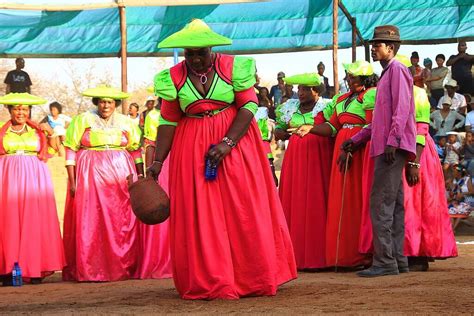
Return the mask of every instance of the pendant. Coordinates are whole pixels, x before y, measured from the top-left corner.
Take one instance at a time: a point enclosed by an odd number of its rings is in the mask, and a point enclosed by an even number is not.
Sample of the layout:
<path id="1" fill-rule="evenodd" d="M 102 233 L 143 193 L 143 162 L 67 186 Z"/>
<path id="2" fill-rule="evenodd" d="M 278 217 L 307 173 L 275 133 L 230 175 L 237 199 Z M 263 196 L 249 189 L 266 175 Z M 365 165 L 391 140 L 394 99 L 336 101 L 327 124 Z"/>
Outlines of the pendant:
<path id="1" fill-rule="evenodd" d="M 200 81 L 202 85 L 205 85 L 207 83 L 208 79 L 206 75 L 205 74 L 201 74 L 203 75 L 200 75 Z"/>

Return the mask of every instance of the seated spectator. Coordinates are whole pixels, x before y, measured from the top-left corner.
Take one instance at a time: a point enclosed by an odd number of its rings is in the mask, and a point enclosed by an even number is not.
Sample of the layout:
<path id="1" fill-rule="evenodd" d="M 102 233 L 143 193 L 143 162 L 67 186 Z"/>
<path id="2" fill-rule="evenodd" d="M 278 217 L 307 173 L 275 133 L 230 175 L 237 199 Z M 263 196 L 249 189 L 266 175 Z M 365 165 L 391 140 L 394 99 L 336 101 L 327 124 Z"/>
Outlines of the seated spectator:
<path id="1" fill-rule="evenodd" d="M 296 92 L 294 91 L 293 90 L 293 85 L 287 84 L 285 84 L 285 93 L 283 97 L 282 98 L 282 103 L 285 103 L 287 100 L 292 99 L 298 99 L 298 96 Z"/>
<path id="2" fill-rule="evenodd" d="M 455 169 L 455 176 L 451 186 L 451 190 L 449 191 L 448 206 L 449 212 L 451 219 L 453 227 L 454 232 L 461 220 L 467 218 L 473 210 L 474 204 L 474 187 L 472 181 L 472 177 L 466 174 L 463 168 L 461 167 Z"/>
<path id="3" fill-rule="evenodd" d="M 434 111 L 430 115 L 430 125 L 436 133 L 435 136 L 443 136 L 447 135 L 447 133 L 464 127 L 465 117 L 453 110 L 451 110 L 452 104 L 452 99 L 446 96 L 444 96 L 440 101 L 442 104 L 442 109 Z"/>
<path id="4" fill-rule="evenodd" d="M 57 102 L 52 102 L 49 106 L 50 114 L 43 118 L 43 120 L 39 123 L 46 123 L 50 125 L 54 132 L 58 136 L 56 145 L 60 156 L 65 156 L 65 150 L 62 144 L 65 140 L 66 130 L 72 120 L 69 116 L 62 114 L 62 105 Z"/>
<path id="5" fill-rule="evenodd" d="M 260 87 L 259 92 L 257 96 L 259 104 L 259 107 L 266 107 L 268 110 L 268 117 L 273 120 L 275 120 L 276 119 L 275 108 L 271 99 L 269 95 L 269 90 L 265 87 Z"/>
<path id="6" fill-rule="evenodd" d="M 271 87 L 269 95 L 273 102 L 273 105 L 276 107 L 282 103 L 282 98 L 285 92 L 285 85 L 283 79 L 284 77 L 285 79 L 285 74 L 284 72 L 280 72 L 277 74 L 277 78 L 278 84 Z"/>
<path id="7" fill-rule="evenodd" d="M 413 78 L 414 84 L 415 85 L 421 88 L 424 88 L 423 69 L 419 64 L 419 57 L 418 52 L 414 51 L 412 54 L 410 59 L 412 66 L 408 67 L 411 72 Z"/>
<path id="8" fill-rule="evenodd" d="M 5 78 L 4 82 L 6 86 L 5 94 L 14 93 L 21 93 L 25 92 L 30 93 L 32 83 L 28 73 L 22 70 L 25 66 L 25 62 L 23 58 L 17 58 L 15 61 L 16 69 L 8 72 Z"/>
<path id="9" fill-rule="evenodd" d="M 446 82 L 445 86 L 446 92 L 443 96 L 448 96 L 451 98 L 452 102 L 451 109 L 454 110 L 458 111 L 460 113 L 465 113 L 467 104 L 466 101 L 465 97 L 461 94 L 457 93 L 456 91 L 458 87 L 456 81 L 452 79 L 451 79 Z M 442 109 L 442 98 L 438 103 L 438 109 Z"/>
<path id="10" fill-rule="evenodd" d="M 461 149 L 461 153 L 463 157 L 461 164 L 467 171 L 470 176 L 474 176 L 474 141 L 473 134 L 471 131 L 467 131 L 465 136 L 462 148 Z"/>
<path id="11" fill-rule="evenodd" d="M 459 92 L 462 94 L 466 93 L 470 94 L 474 94 L 474 87 L 472 73 L 472 69 L 474 62 L 474 56 L 466 53 L 467 49 L 466 41 L 460 41 L 458 44 L 458 54 L 450 56 L 447 62 L 447 66 L 451 66 L 452 74 L 452 78 L 458 82 L 459 86 Z"/>
<path id="12" fill-rule="evenodd" d="M 441 164 L 444 164 L 444 162 L 446 155 L 446 136 L 440 136 L 436 137 L 436 148 Z"/>
<path id="13" fill-rule="evenodd" d="M 466 116 L 465 127 L 466 132 L 469 131 L 474 131 L 474 103 L 471 96 L 468 94 L 464 95 L 467 104 L 467 108 L 469 111 Z"/>
<path id="14" fill-rule="evenodd" d="M 430 84 L 431 97 L 432 96 L 437 104 L 441 98 L 444 94 L 443 82 L 446 76 L 449 72 L 449 69 L 443 65 L 446 57 L 442 54 L 438 54 L 435 59 L 438 67 L 432 69 L 431 74 L 429 78 L 425 79 L 425 82 Z"/>
<path id="15" fill-rule="evenodd" d="M 460 157 L 460 151 L 461 145 L 458 139 L 458 132 L 449 132 L 447 133 L 446 156 L 443 165 L 443 167 L 445 178 L 449 178 L 453 172 L 453 169 L 458 166 Z"/>

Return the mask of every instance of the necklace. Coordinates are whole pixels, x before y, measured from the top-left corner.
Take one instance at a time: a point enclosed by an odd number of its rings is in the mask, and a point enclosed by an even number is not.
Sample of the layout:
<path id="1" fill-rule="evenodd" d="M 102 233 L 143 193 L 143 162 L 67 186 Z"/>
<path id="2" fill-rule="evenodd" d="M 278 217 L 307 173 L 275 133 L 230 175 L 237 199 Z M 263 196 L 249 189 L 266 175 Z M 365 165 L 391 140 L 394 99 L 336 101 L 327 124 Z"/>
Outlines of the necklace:
<path id="1" fill-rule="evenodd" d="M 207 76 L 213 68 L 213 64 L 212 62 L 210 66 L 205 73 L 199 73 L 194 70 L 190 66 L 188 67 L 193 74 L 197 77 L 199 77 L 200 82 L 203 86 L 204 85 L 206 84 L 208 80 Z"/>
<path id="2" fill-rule="evenodd" d="M 13 132 L 18 134 L 24 132 L 26 128 L 26 124 L 23 124 L 22 128 L 19 130 L 14 130 L 12 125 L 10 128 L 10 130 Z"/>

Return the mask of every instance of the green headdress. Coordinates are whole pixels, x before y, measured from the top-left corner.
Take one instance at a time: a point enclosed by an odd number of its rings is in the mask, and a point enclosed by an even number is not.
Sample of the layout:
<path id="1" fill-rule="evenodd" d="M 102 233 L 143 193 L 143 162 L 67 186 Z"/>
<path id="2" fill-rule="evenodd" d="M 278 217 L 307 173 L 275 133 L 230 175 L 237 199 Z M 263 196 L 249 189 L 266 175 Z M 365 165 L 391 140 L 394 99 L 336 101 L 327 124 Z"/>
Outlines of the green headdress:
<path id="1" fill-rule="evenodd" d="M 311 87 L 315 86 L 319 86 L 322 82 L 321 78 L 318 74 L 314 73 L 306 73 L 304 74 L 300 74 L 291 76 L 284 78 L 283 79 L 286 84 L 297 85 L 302 85 Z"/>
<path id="2" fill-rule="evenodd" d="M 393 58 L 398 61 L 407 67 L 413 66 L 410 60 L 407 56 L 399 54 L 398 54 Z"/>
<path id="3" fill-rule="evenodd" d="M 350 74 L 354 76 L 369 76 L 373 74 L 374 73 L 372 65 L 369 62 L 365 61 L 356 61 L 353 63 L 343 64 L 344 69 L 346 70 L 348 74 Z"/>
<path id="4" fill-rule="evenodd" d="M 232 44 L 232 40 L 214 32 L 205 22 L 199 19 L 195 19 L 181 30 L 169 36 L 159 43 L 158 48 L 200 48 L 217 46 L 230 45 Z"/>
<path id="5" fill-rule="evenodd" d="M 34 105 L 43 104 L 47 102 L 46 100 L 28 93 L 10 93 L 6 95 L 1 97 L 0 98 L 0 104 L 11 105 L 15 106 L 22 105 L 30 105 L 28 106 Z"/>
<path id="6" fill-rule="evenodd" d="M 111 87 L 103 85 L 100 85 L 94 88 L 90 88 L 83 92 L 82 95 L 84 96 L 96 98 L 107 98 L 115 100 L 120 100 L 128 98 L 130 95 L 116 88 Z"/>

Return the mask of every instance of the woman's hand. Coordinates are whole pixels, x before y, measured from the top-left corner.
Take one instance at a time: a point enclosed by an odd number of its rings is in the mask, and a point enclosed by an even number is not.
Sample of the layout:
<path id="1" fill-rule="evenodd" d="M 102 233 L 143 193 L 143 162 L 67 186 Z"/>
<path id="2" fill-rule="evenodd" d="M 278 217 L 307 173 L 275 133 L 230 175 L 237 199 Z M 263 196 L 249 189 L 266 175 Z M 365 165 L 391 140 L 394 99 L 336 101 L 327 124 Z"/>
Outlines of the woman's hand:
<path id="1" fill-rule="evenodd" d="M 405 175 L 408 185 L 412 187 L 419 183 L 419 176 L 420 178 L 419 172 L 419 168 L 407 165 L 405 168 Z"/>
<path id="2" fill-rule="evenodd" d="M 156 181 L 157 181 L 162 168 L 163 163 L 160 162 L 155 160 L 146 170 L 146 176 L 147 178 L 151 177 Z"/>
<path id="3" fill-rule="evenodd" d="M 69 192 L 72 198 L 73 196 L 74 198 L 76 191 L 76 183 L 75 179 L 69 179 Z"/>
<path id="4" fill-rule="evenodd" d="M 284 141 L 289 139 L 291 135 L 286 131 L 279 128 L 277 128 L 274 133 L 275 137 L 275 138 L 277 141 L 280 140 Z"/>
<path id="5" fill-rule="evenodd" d="M 213 165 L 217 166 L 224 158 L 227 154 L 229 154 L 232 148 L 228 145 L 222 142 L 216 145 L 208 151 L 205 158 L 210 160 Z"/>
<path id="6" fill-rule="evenodd" d="M 49 137 L 50 136 L 54 134 L 54 131 L 48 123 L 41 123 L 40 122 L 39 127 L 42 131 L 47 133 Z"/>
<path id="7" fill-rule="evenodd" d="M 347 164 L 347 170 L 349 170 L 352 161 L 351 157 L 353 156 L 349 153 L 344 152 L 346 151 L 341 151 L 341 152 L 337 160 L 337 165 L 338 163 L 339 170 L 341 173 L 345 173 L 346 169 L 346 162 Z"/>
<path id="8" fill-rule="evenodd" d="M 311 132 L 311 130 L 313 127 L 313 125 L 303 125 L 297 128 L 291 128 L 287 130 L 287 131 L 297 135 L 301 137 L 303 137 Z"/>

